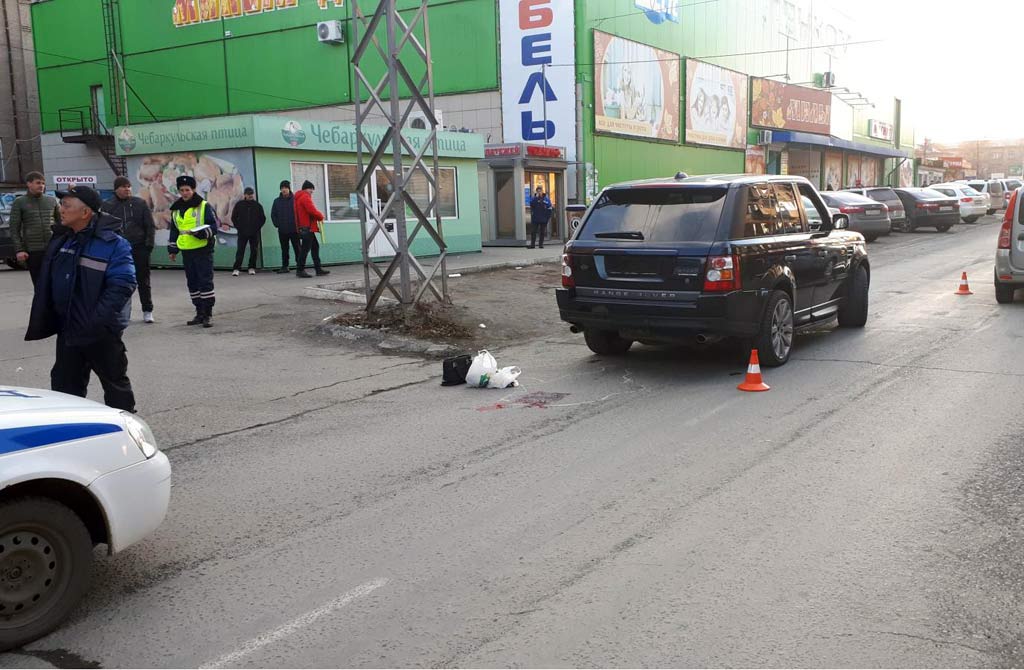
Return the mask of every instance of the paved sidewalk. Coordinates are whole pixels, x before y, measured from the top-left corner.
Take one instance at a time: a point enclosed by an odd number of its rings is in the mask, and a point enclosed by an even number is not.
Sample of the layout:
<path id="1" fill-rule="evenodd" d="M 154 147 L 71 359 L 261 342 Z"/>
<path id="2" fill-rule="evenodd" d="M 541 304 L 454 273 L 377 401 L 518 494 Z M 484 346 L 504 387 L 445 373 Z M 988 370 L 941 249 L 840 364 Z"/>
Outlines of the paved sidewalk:
<path id="1" fill-rule="evenodd" d="M 485 247 L 482 252 L 450 255 L 447 260 L 447 271 L 449 275 L 456 274 L 462 275 L 502 268 L 521 267 L 543 263 L 559 262 L 563 247 L 559 244 L 541 249 L 528 249 L 524 247 Z M 362 292 L 364 285 L 364 273 L 362 264 L 330 267 L 331 274 L 313 286 L 307 286 L 303 293 L 305 297 L 363 303 L 366 299 Z M 425 258 L 420 260 L 425 269 L 436 262 L 436 258 Z M 382 270 L 387 267 L 387 263 L 378 263 Z M 371 282 L 375 282 L 377 278 L 371 271 Z"/>

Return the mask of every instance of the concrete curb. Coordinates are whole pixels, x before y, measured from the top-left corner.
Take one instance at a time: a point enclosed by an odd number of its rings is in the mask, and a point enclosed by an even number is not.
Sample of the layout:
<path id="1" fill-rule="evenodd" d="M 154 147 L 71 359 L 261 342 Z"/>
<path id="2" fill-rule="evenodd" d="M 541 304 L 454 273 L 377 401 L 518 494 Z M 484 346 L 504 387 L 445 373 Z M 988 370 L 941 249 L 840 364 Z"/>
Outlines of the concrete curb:
<path id="1" fill-rule="evenodd" d="M 363 280 L 357 279 L 307 287 L 303 289 L 304 297 L 323 300 L 330 300 L 362 305 L 366 304 L 363 288 Z M 524 267 L 537 265 L 558 263 L 561 256 L 553 258 L 540 258 L 484 264 L 460 268 L 449 268 L 449 275 L 458 274 L 465 275 L 495 270 Z M 396 303 L 392 298 L 382 297 L 383 303 Z"/>

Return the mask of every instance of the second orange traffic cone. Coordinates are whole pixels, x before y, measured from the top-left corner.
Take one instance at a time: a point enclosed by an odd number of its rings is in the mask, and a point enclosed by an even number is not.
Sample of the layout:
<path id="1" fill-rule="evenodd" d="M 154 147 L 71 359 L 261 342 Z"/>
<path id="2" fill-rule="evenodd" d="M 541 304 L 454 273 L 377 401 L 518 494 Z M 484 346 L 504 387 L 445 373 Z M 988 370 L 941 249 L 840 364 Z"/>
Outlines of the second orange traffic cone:
<path id="1" fill-rule="evenodd" d="M 752 392 L 759 392 L 768 391 L 771 387 L 763 382 L 759 363 L 758 350 L 753 348 L 751 355 L 745 381 L 736 387 L 741 391 Z"/>
<path id="2" fill-rule="evenodd" d="M 963 272 L 959 287 L 955 294 L 956 295 L 973 295 L 973 292 L 970 290 L 967 277 L 967 273 Z"/>

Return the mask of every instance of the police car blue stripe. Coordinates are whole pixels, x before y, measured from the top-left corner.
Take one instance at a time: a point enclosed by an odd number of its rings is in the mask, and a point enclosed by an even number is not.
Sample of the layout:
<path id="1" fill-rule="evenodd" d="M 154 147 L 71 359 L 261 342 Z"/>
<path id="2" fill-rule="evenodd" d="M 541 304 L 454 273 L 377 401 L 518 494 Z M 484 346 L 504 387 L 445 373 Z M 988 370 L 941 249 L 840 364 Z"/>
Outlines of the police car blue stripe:
<path id="1" fill-rule="evenodd" d="M 123 430 L 122 426 L 114 424 L 98 423 L 69 423 L 38 426 L 28 426 L 16 428 L 0 429 L 0 455 L 53 444 L 119 432 Z"/>

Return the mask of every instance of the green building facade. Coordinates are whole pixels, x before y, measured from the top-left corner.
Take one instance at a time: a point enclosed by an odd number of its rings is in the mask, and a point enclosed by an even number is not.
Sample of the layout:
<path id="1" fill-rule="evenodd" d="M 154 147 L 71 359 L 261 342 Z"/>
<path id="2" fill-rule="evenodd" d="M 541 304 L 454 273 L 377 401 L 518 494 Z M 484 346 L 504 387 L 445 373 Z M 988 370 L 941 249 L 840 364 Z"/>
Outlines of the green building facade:
<path id="1" fill-rule="evenodd" d="M 460 238 L 454 249 L 472 251 L 484 244 L 520 244 L 525 237 L 526 191 L 543 184 L 559 205 L 551 234 L 566 235 L 564 204 L 589 201 L 599 188 L 618 181 L 685 173 L 800 171 L 824 188 L 830 173 L 844 186 L 873 166 L 872 179 L 898 184 L 914 134 L 899 101 L 884 98 L 868 111 L 854 106 L 840 114 L 808 116 L 810 131 L 767 127 L 749 115 L 762 107 L 755 93 L 768 89 L 755 78 L 804 84 L 785 93 L 846 107 L 845 93 L 808 86 L 831 68 L 840 77 L 857 63 L 846 44 L 855 39 L 856 23 L 812 0 L 723 0 L 699 3 L 652 0 L 430 0 L 430 38 L 437 105 L 445 131 L 466 140 L 467 150 L 448 157 L 455 175 L 458 215 L 446 232 Z M 309 137 L 311 124 L 345 127 L 353 124 L 356 80 L 350 59 L 355 47 L 353 0 L 43 0 L 33 5 L 44 160 L 48 173 L 96 175 L 99 186 L 108 188 L 117 172 L 138 171 L 140 150 L 124 151 L 119 133 L 158 133 L 232 119 L 256 119 L 268 126 L 293 122 Z M 295 165 L 307 162 L 310 145 L 274 147 L 252 142 L 229 149 L 250 151 L 259 199 L 269 208 L 281 179 L 295 176 Z M 358 245 L 347 220 L 326 254 L 332 262 L 359 261 Z M 323 205 L 341 197 L 342 179 L 331 190 L 331 175 L 343 168 L 325 168 Z M 318 38 L 317 25 L 337 21 L 344 40 L 325 42 Z M 316 160 L 343 165 L 352 159 L 351 153 L 327 151 Z M 276 236 L 266 235 L 265 262 L 271 266 Z M 402 0 L 399 5 L 410 20 L 419 0 Z M 192 142 L 186 152 L 228 150 Z M 377 2 L 362 0 L 363 11 L 373 10 Z M 143 185 L 137 174 L 129 174 L 138 189 Z M 463 236 L 475 228 L 475 241 Z"/>

